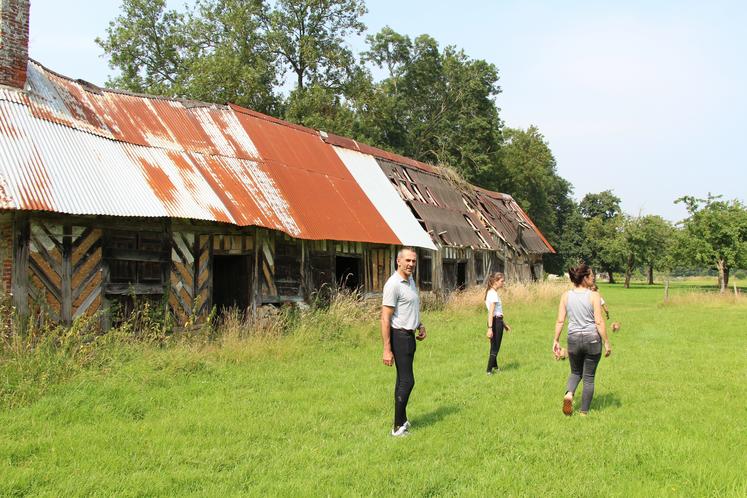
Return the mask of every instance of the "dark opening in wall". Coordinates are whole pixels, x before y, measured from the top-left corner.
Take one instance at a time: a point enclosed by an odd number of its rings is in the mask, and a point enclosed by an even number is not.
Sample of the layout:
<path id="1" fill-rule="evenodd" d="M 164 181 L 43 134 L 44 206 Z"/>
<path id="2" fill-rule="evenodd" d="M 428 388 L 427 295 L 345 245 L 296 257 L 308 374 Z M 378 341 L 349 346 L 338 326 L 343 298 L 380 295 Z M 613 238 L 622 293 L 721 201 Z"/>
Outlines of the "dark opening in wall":
<path id="1" fill-rule="evenodd" d="M 336 256 L 336 279 L 337 285 L 341 288 L 346 288 L 352 290 L 356 289 L 363 284 L 362 283 L 360 267 L 361 267 L 360 258 L 352 257 Z"/>
<path id="2" fill-rule="evenodd" d="M 455 290 L 457 287 L 457 267 L 456 261 L 452 260 L 444 260 L 442 265 L 443 277 L 443 281 L 444 291 L 449 292 Z"/>
<path id="3" fill-rule="evenodd" d="M 274 280 L 277 290 L 278 296 L 289 297 L 301 296 L 301 248 L 299 243 L 295 240 L 277 239 L 275 243 L 275 269 Z"/>
<path id="4" fill-rule="evenodd" d="M 229 308 L 235 307 L 244 313 L 250 304 L 251 269 L 248 256 L 234 255 L 214 255 L 213 260 L 213 304 L 220 313 Z"/>
<path id="5" fill-rule="evenodd" d="M 466 288 L 467 280 L 466 276 L 467 274 L 467 262 L 461 261 L 457 263 L 457 288 L 461 290 L 462 289 Z"/>
<path id="6" fill-rule="evenodd" d="M 482 284 L 485 278 L 484 268 L 483 253 L 476 253 L 474 263 L 475 261 L 475 276 L 478 284 Z"/>
<path id="7" fill-rule="evenodd" d="M 432 290 L 432 258 L 428 255 L 422 255 L 418 262 L 417 267 L 417 271 L 420 289 L 426 291 Z"/>

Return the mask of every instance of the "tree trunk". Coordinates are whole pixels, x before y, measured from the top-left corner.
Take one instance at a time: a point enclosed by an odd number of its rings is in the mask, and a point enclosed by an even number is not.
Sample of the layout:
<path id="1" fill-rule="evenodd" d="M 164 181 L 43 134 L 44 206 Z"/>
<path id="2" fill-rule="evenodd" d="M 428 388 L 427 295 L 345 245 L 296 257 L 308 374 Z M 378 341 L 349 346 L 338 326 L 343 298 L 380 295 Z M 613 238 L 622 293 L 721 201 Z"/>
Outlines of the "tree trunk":
<path id="1" fill-rule="evenodd" d="M 632 274 L 633 260 L 632 256 L 628 256 L 626 264 L 625 280 L 624 285 L 625 288 L 629 288 Z"/>
<path id="2" fill-rule="evenodd" d="M 613 273 L 610 269 L 608 272 L 608 283 L 613 284 L 615 283 Z"/>
<path id="3" fill-rule="evenodd" d="M 649 265 L 648 268 L 648 283 L 649 285 L 653 285 L 654 283 L 654 270 L 653 265 Z"/>
<path id="4" fill-rule="evenodd" d="M 717 263 L 719 288 L 721 293 L 724 293 L 725 289 L 725 283 L 724 277 L 725 279 L 725 274 L 724 261 L 722 260 L 718 260 Z"/>
<path id="5" fill-rule="evenodd" d="M 728 286 L 730 278 L 730 268 L 726 267 L 724 269 L 724 288 L 728 288 Z"/>

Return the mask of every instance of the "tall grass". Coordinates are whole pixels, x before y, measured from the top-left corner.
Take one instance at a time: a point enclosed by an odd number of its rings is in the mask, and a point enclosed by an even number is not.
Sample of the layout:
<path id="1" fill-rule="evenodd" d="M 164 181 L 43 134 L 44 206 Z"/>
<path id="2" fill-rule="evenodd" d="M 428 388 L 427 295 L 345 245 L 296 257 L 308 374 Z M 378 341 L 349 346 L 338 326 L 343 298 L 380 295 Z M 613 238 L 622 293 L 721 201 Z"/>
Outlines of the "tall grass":
<path id="1" fill-rule="evenodd" d="M 562 293 L 570 287 L 570 283 L 561 281 L 554 282 L 546 281 L 542 282 L 522 283 L 509 283 L 499 291 L 504 306 L 522 305 L 531 303 L 536 304 L 557 301 Z M 452 312 L 467 310 L 472 311 L 484 308 L 485 288 L 480 286 L 476 286 L 452 293 L 446 302 L 445 307 Z"/>

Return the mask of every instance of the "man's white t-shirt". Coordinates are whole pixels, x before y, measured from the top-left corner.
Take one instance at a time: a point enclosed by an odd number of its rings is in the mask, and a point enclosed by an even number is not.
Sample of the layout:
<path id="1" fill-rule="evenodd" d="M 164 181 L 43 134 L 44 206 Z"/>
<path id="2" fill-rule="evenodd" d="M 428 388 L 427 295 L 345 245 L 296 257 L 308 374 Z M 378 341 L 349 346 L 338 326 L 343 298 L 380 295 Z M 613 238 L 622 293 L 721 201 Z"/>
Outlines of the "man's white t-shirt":
<path id="1" fill-rule="evenodd" d="M 394 328 L 412 330 L 416 329 L 420 322 L 419 317 L 419 298 L 417 288 L 412 277 L 403 278 L 396 270 L 385 284 L 383 291 L 383 298 L 382 305 L 394 308 L 390 326 Z"/>
<path id="2" fill-rule="evenodd" d="M 490 288 L 487 293 L 485 303 L 489 312 L 491 303 L 496 303 L 493 311 L 493 316 L 501 316 L 503 315 L 501 299 L 496 290 Z"/>

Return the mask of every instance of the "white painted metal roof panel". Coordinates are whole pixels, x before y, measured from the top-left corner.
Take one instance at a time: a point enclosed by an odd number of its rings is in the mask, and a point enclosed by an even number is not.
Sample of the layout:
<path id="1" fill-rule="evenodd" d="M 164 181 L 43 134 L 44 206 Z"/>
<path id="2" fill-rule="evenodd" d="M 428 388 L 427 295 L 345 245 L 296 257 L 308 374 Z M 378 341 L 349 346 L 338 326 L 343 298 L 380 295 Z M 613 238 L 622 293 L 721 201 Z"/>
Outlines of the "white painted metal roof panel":
<path id="1" fill-rule="evenodd" d="M 420 247 L 435 250 L 436 248 L 427 232 L 422 228 L 398 193 L 396 192 L 373 156 L 349 149 L 333 146 L 335 151 L 360 186 L 403 245 Z"/>

